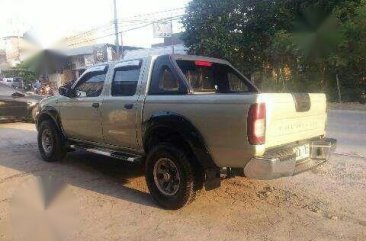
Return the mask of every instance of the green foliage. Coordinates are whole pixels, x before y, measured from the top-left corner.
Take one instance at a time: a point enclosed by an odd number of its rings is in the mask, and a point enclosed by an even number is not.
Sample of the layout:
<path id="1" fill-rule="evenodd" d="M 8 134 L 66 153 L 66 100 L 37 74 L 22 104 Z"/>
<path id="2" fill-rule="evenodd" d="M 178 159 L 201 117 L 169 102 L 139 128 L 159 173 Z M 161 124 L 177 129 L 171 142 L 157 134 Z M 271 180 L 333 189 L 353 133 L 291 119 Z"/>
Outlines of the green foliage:
<path id="1" fill-rule="evenodd" d="M 230 0 L 223 1 L 217 0 L 193 0 L 189 5 L 185 16 L 183 22 L 186 32 L 183 38 L 191 53 L 197 54 L 201 54 L 228 59 L 246 73 L 249 74 L 261 69 L 267 60 L 265 50 L 270 46 L 272 37 L 274 34 L 278 25 L 284 24 L 281 20 L 280 16 L 286 14 L 273 14 L 275 7 L 274 1 L 262 0 L 252 1 Z"/>
<path id="2" fill-rule="evenodd" d="M 27 70 L 33 72 L 37 75 L 40 75 L 42 72 L 42 67 L 48 63 L 45 61 L 43 61 L 44 52 L 42 52 L 32 56 L 19 64 L 17 67 L 18 68 Z"/>
<path id="3" fill-rule="evenodd" d="M 27 59 L 19 64 L 14 68 L 12 68 L 8 70 L 4 70 L 3 73 L 4 77 L 21 77 L 23 80 L 25 85 L 28 85 L 33 83 L 42 72 L 42 68 L 45 66 L 49 65 L 47 61 L 46 61 L 44 57 L 45 53 L 40 53 L 38 54 L 33 56 Z"/>
<path id="4" fill-rule="evenodd" d="M 340 78 L 341 88 L 353 101 L 364 87 L 363 82 L 366 78 L 366 0 L 228 0 L 224 1 L 214 0 L 193 0 L 189 5 L 183 21 L 186 32 L 183 38 L 191 53 L 207 55 L 227 59 L 235 65 L 246 74 L 251 76 L 262 89 L 269 91 L 304 91 L 317 92 L 321 90 L 326 91 L 330 100 L 336 96 L 335 77 L 337 73 Z"/>

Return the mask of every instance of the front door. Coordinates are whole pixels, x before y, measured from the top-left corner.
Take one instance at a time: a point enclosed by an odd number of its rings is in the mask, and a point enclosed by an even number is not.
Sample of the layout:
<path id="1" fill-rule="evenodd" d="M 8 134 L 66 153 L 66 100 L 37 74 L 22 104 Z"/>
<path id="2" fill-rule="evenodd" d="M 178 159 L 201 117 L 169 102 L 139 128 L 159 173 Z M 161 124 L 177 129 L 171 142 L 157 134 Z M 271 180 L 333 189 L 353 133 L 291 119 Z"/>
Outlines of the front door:
<path id="1" fill-rule="evenodd" d="M 137 149 L 138 144 L 136 136 L 137 128 L 136 120 L 137 112 L 137 107 L 136 105 L 138 97 L 136 90 L 140 74 L 141 64 L 141 60 L 137 60 L 118 64 L 115 67 L 111 87 L 111 94 L 106 97 L 103 102 L 102 116 L 103 132 L 106 142 L 111 145 L 117 146 L 121 148 Z"/>
<path id="2" fill-rule="evenodd" d="M 101 96 L 104 85 L 106 73 L 103 69 L 103 71 L 87 72 L 81 77 L 74 88 L 76 95 L 76 97 L 68 99 L 59 103 L 63 128 L 68 137 L 83 140 L 95 142 L 102 142 L 103 138 L 101 122 L 101 114 L 100 110 L 103 97 Z"/>

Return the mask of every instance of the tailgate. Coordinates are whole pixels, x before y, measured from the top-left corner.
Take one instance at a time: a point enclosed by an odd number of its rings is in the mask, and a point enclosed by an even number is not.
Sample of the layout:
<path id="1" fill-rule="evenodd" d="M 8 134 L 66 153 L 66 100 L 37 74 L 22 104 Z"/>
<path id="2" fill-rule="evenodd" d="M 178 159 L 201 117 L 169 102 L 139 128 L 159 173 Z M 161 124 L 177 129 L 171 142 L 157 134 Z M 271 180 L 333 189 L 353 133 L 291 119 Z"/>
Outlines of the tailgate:
<path id="1" fill-rule="evenodd" d="M 266 104 L 266 140 L 265 144 L 266 148 L 272 147 L 319 136 L 325 134 L 326 114 L 326 98 L 324 94 L 260 94 Z"/>

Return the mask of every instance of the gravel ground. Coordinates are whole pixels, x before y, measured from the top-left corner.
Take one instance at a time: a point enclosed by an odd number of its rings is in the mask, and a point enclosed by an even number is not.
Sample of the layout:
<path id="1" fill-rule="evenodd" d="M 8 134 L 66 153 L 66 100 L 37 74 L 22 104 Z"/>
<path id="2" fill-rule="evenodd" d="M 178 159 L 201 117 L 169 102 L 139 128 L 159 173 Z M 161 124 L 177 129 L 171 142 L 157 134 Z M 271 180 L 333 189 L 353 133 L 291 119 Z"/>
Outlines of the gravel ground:
<path id="1" fill-rule="evenodd" d="M 41 162 L 36 143 L 36 132 L 32 124 L 13 123 L 0 125 L 0 240 L 13 240 L 17 231 L 17 225 L 11 225 L 10 210 L 14 194 L 24 182 L 38 175 L 52 175 L 63 179 L 73 192 L 79 204 L 78 209 L 79 224 L 69 236 L 67 240 L 366 240 L 366 158 L 361 155 L 339 152 L 327 163 L 314 170 L 293 177 L 269 181 L 260 181 L 238 178 L 223 180 L 221 188 L 208 192 L 202 191 L 195 202 L 187 207 L 178 211 L 165 211 L 156 206 L 148 193 L 141 166 L 131 164 L 83 152 L 73 152 L 61 163 L 47 163 Z M 337 123 L 343 120 L 339 113 L 328 120 Z"/>

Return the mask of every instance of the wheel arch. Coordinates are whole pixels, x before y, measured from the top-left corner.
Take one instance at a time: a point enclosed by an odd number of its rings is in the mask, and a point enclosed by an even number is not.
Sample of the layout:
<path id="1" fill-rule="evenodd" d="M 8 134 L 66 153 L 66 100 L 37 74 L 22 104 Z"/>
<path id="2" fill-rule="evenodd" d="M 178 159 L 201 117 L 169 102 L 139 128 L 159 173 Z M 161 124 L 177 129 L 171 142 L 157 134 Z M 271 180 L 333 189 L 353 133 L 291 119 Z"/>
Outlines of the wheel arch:
<path id="1" fill-rule="evenodd" d="M 50 106 L 46 106 L 41 110 L 36 119 L 36 126 L 38 131 L 40 125 L 42 121 L 46 120 L 50 120 L 55 124 L 62 134 L 64 137 L 64 134 L 62 126 L 60 117 L 58 112 L 56 108 Z"/>
<path id="2" fill-rule="evenodd" d="M 173 112 L 160 112 L 152 115 L 143 125 L 143 146 L 146 153 L 148 152 L 151 147 L 159 142 L 167 142 L 188 148 L 194 156 L 196 161 L 204 175 L 206 189 L 212 189 L 218 186 L 217 183 L 212 188 L 208 188 L 206 184 L 211 179 L 216 179 L 219 169 L 213 160 L 210 154 L 203 137 L 199 131 L 188 119 L 181 115 Z"/>

